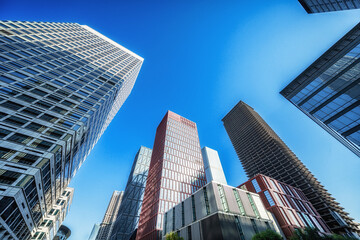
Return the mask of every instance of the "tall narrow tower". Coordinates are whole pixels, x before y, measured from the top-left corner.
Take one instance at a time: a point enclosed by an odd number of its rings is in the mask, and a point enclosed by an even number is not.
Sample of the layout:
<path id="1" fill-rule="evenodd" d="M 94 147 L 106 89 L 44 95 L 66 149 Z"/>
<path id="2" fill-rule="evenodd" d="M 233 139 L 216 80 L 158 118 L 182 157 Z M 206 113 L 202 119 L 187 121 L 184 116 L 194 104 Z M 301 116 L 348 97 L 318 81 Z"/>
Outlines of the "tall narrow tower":
<path id="1" fill-rule="evenodd" d="M 168 111 L 158 127 L 156 133 L 149 171 L 142 208 L 140 216 L 139 225 L 136 239 L 157 240 L 162 238 L 163 215 L 166 211 L 189 196 L 207 183 L 206 182 L 204 168 L 198 136 L 196 124 L 193 122 L 175 113 Z"/>
<path id="2" fill-rule="evenodd" d="M 241 101 L 222 119 L 222 121 L 239 158 L 249 178 L 251 178 L 260 173 L 271 177 L 301 189 L 333 232 L 343 234 L 353 234 L 350 232 L 356 232 L 357 226 L 343 209 L 305 166 L 271 128 L 260 116 L 253 108 Z"/>

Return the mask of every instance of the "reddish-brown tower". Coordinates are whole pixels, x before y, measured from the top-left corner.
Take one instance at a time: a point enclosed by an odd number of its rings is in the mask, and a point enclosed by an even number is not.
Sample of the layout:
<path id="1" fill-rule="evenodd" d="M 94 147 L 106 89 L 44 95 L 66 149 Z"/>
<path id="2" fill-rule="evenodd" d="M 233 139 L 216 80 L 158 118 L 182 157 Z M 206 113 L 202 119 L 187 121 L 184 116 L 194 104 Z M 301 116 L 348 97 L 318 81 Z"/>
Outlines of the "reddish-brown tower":
<path id="1" fill-rule="evenodd" d="M 198 136 L 196 124 L 193 122 L 175 113 L 168 111 L 158 126 L 156 133 L 148 176 L 145 191 L 136 240 L 157 240 L 162 238 L 163 215 L 165 212 L 186 198 L 206 184 L 204 168 Z"/>

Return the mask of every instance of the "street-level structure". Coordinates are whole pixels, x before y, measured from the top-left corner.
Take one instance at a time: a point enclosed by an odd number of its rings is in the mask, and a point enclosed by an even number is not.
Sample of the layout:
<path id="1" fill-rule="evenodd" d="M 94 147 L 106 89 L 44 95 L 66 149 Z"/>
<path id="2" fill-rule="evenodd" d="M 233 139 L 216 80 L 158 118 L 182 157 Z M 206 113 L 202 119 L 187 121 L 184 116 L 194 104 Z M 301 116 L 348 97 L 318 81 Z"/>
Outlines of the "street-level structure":
<path id="1" fill-rule="evenodd" d="M 164 232 L 163 240 L 165 240 L 168 233 L 175 232 L 186 240 L 194 239 L 199 240 L 251 240 L 254 235 L 267 229 L 271 229 L 281 234 L 282 233 L 275 221 L 271 212 L 267 211 L 258 194 L 241 189 L 236 188 L 220 183 L 213 181 L 200 189 L 183 201 L 168 210 L 165 214 L 163 226 Z"/>
<path id="2" fill-rule="evenodd" d="M 360 23 L 359 23 L 313 63 L 281 91 L 282 95 L 310 118 L 353 152 L 360 157 Z"/>
<path id="3" fill-rule="evenodd" d="M 258 193 L 266 209 L 274 215 L 285 236 L 290 239 L 295 229 L 309 227 L 317 229 L 320 232 L 325 235 L 331 232 L 321 217 L 313 207 L 304 194 L 299 188 L 295 188 L 287 184 L 261 174 L 259 174 L 246 182 L 240 185 L 239 188 L 253 192 Z"/>
<path id="4" fill-rule="evenodd" d="M 114 226 L 115 221 L 118 215 L 119 209 L 123 199 L 124 193 L 123 191 L 114 191 L 112 195 L 108 206 L 103 219 L 100 225 L 100 227 L 98 233 L 96 237 L 96 240 L 109 240 Z"/>
<path id="5" fill-rule="evenodd" d="M 136 240 L 158 240 L 162 239 L 163 216 L 166 211 L 189 196 L 200 188 L 205 185 L 206 181 L 197 128 L 195 123 L 175 113 L 168 111 L 156 130 L 156 133 L 151 160 L 140 217 Z"/>
<path id="6" fill-rule="evenodd" d="M 124 193 L 123 199 L 121 204 L 119 210 L 111 235 L 111 240 L 129 240 L 130 237 L 136 234 L 135 230 L 137 229 L 142 205 L 143 201 L 144 194 L 152 153 L 152 149 L 146 148 L 148 147 L 141 146 L 135 157 L 132 167 Z"/>
<path id="7" fill-rule="evenodd" d="M 202 150 L 202 154 L 204 165 L 207 183 L 212 182 L 210 181 L 215 181 L 226 185 L 227 183 L 220 159 L 217 151 L 208 147 L 203 147 Z"/>
<path id="8" fill-rule="evenodd" d="M 360 7 L 360 0 L 298 0 L 299 2 L 303 7 L 306 11 L 306 12 L 310 14 L 313 13 L 318 13 L 336 11 L 348 10 L 355 9 L 359 9 Z"/>
<path id="9" fill-rule="evenodd" d="M 27 22 L 0 21 L 0 155 L 1 159 L 0 164 L 0 234 L 15 239 L 27 240 L 34 236 L 42 223 L 47 217 L 77 171 L 130 93 L 142 64 L 143 59 L 89 27 L 73 23 Z M 59 226 L 54 225 L 53 228 L 57 230 Z M 44 239 L 51 239 L 47 234 Z"/>
<path id="10" fill-rule="evenodd" d="M 334 199 L 314 176 L 281 139 L 261 117 L 256 111 L 245 103 L 241 101 L 222 119 L 223 123 L 237 154 L 248 177 L 251 178 L 260 173 L 295 187 L 301 189 L 325 222 L 333 232 L 350 236 L 355 236 L 358 230 L 357 225 L 344 209 Z"/>

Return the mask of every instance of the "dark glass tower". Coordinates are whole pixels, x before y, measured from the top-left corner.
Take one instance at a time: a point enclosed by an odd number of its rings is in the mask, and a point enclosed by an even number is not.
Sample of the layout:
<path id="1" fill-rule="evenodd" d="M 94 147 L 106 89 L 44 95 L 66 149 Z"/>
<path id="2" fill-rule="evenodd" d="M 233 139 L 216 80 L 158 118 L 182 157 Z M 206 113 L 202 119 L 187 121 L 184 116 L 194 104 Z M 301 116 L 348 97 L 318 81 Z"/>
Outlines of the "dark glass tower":
<path id="1" fill-rule="evenodd" d="M 329 49 L 287 86 L 281 92 L 282 95 L 343 144 L 360 157 L 360 23 L 349 32 Z"/>
<path id="2" fill-rule="evenodd" d="M 251 178 L 259 174 L 263 174 L 280 181 L 298 188 L 302 190 L 306 196 L 316 209 L 332 231 L 342 234 L 350 234 L 357 231 L 357 226 L 343 209 L 304 165 L 280 138 L 253 108 L 241 101 L 222 119 L 222 120 L 232 143 L 248 177 Z"/>
<path id="3" fill-rule="evenodd" d="M 307 12 L 308 13 L 317 13 L 335 11 L 348 10 L 353 9 L 360 8 L 360 0 L 298 0 L 303 7 Z"/>
<path id="4" fill-rule="evenodd" d="M 197 129 L 197 127 L 195 123 L 175 113 L 168 111 L 156 130 L 156 133 L 146 186 L 136 239 L 139 240 L 158 240 L 162 239 L 162 232 L 164 213 L 189 196 L 206 184 L 206 180 Z"/>
<path id="5" fill-rule="evenodd" d="M 76 23 L 22 22 L 0 21 L 0 158 L 0 239 L 44 239 L 52 239 L 61 224 L 62 219 L 58 217 L 61 213 L 56 206 L 58 201 L 66 192 L 67 186 L 131 92 L 144 59 L 90 28 Z M 54 219 L 45 223 L 44 219 Z M 45 224 L 49 230 L 43 229 Z"/>

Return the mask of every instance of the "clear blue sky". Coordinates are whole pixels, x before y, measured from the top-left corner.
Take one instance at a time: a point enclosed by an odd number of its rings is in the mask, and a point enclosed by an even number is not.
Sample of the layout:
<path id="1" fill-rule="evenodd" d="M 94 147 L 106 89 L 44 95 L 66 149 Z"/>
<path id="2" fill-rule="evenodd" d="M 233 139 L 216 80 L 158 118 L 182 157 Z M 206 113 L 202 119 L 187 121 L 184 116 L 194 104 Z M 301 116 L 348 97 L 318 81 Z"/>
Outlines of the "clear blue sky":
<path id="1" fill-rule="evenodd" d="M 89 26 L 145 58 L 143 66 L 132 93 L 101 138 L 71 183 L 75 190 L 73 203 L 65 224 L 73 230 L 71 240 L 87 239 L 94 223 L 101 222 L 112 192 L 124 189 L 135 153 L 141 145 L 152 148 L 156 128 L 165 113 L 169 109 L 197 123 L 201 146 L 207 146 L 218 150 L 229 185 L 236 186 L 245 181 L 246 177 L 221 121 L 222 117 L 241 99 L 253 107 L 278 134 L 356 221 L 360 222 L 360 173 L 360 159 L 339 143 L 281 96 L 278 92 L 356 24 L 360 21 L 360 10 L 308 15 L 296 0 L 176 1 L 134 1 L 36 0 L 0 0 L 0 15 L 3 20 L 14 20 L 75 22 Z"/>

